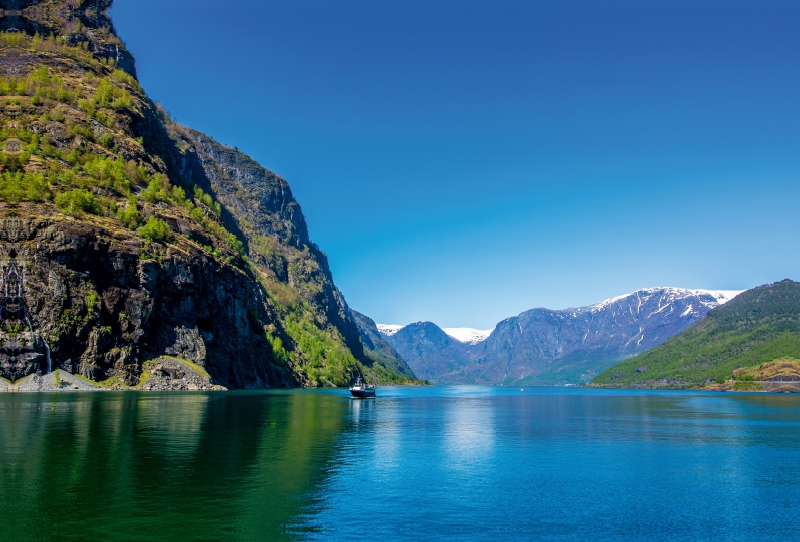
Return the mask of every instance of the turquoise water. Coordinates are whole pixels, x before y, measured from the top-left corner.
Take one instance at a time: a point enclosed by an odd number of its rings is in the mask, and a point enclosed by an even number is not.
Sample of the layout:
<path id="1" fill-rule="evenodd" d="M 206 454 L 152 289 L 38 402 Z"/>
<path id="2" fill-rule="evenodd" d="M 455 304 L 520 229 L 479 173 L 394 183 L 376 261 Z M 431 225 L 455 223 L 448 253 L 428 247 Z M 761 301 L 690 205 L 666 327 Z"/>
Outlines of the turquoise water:
<path id="1" fill-rule="evenodd" d="M 376 400 L 353 401 L 342 390 L 164 394 L 125 393 L 62 395 L 11 394 L 0 396 L 0 538 L 7 540 L 348 540 L 359 538 L 378 540 L 784 540 L 797 538 L 794 518 L 800 509 L 800 397 L 759 394 L 731 394 L 463 387 L 381 388 Z"/>

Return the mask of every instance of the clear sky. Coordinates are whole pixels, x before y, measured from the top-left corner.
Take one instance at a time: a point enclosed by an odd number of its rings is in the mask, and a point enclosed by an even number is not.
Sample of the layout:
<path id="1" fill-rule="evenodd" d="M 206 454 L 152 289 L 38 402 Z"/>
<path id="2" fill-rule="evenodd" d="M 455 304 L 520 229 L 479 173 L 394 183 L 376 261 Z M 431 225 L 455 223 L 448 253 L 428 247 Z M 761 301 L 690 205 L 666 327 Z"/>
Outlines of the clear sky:
<path id="1" fill-rule="evenodd" d="M 534 307 L 562 308 L 585 305 L 643 287 L 668 286 L 715 289 L 742 289 L 800 275 L 800 2 L 772 0 L 281 0 L 116 0 L 112 13 L 117 29 L 134 54 L 145 90 L 179 120 L 247 153 L 288 180 L 303 209 L 313 239 L 328 254 L 336 282 L 351 306 L 384 324 L 431 320 L 444 327 L 492 328 L 497 321 Z"/>

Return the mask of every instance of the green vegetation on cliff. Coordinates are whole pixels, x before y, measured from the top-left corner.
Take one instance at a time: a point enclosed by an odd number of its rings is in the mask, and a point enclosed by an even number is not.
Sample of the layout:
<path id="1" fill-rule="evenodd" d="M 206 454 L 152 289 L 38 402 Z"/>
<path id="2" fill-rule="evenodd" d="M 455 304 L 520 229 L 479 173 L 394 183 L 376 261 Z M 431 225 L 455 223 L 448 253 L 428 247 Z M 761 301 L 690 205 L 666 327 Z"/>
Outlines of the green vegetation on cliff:
<path id="1" fill-rule="evenodd" d="M 727 303 L 709 312 L 705 319 L 649 351 L 615 365 L 594 379 L 592 385 L 608 387 L 676 388 L 696 387 L 715 382 L 722 383 L 729 379 L 736 369 L 755 366 L 784 357 L 800 358 L 800 282 L 784 281 L 748 290 Z"/>
<path id="2" fill-rule="evenodd" d="M 216 382 L 231 387 L 347 385 L 359 372 L 382 371 L 390 381 L 396 369 L 366 355 L 356 324 L 331 275 L 325 254 L 310 241 L 302 212 L 285 181 L 242 154 L 171 120 L 165 110 L 149 100 L 136 78 L 132 60 L 107 17 L 111 0 L 42 0 L 33 8 L 0 12 L 0 65 L 8 67 L 0 83 L 0 261 L 25 269 L 24 306 L 34 329 L 24 335 L 20 312 L 2 317 L 14 341 L 0 341 L 0 376 L 18 378 L 43 370 L 48 355 L 56 366 L 96 381 L 116 379 L 127 387 L 142 382 L 145 361 L 165 355 L 179 356 L 206 368 Z"/>
<path id="3" fill-rule="evenodd" d="M 242 243 L 220 223 L 221 206 L 199 187 L 175 184 L 166 176 L 164 158 L 145 150 L 143 137 L 133 138 L 129 128 L 142 116 L 153 113 L 164 122 L 169 122 L 164 112 L 151 105 L 135 78 L 116 68 L 112 62 L 100 62 L 78 47 L 70 47 L 65 39 L 57 39 L 53 36 L 46 40 L 5 33 L 0 36 L 0 44 L 38 54 L 41 63 L 50 63 L 65 56 L 78 60 L 84 71 L 82 76 L 43 64 L 26 76 L 0 78 L 0 95 L 4 96 L 5 113 L 9 118 L 0 131 L 0 160 L 3 170 L 0 180 L 0 198 L 10 204 L 53 201 L 63 213 L 78 218 L 86 214 L 116 218 L 126 227 L 137 230 L 147 240 L 166 241 L 169 237 L 154 219 L 145 224 L 140 215 L 160 207 L 168 209 L 170 213 L 197 223 L 222 246 L 235 253 L 242 253 Z M 154 227 L 163 230 L 154 236 Z"/>

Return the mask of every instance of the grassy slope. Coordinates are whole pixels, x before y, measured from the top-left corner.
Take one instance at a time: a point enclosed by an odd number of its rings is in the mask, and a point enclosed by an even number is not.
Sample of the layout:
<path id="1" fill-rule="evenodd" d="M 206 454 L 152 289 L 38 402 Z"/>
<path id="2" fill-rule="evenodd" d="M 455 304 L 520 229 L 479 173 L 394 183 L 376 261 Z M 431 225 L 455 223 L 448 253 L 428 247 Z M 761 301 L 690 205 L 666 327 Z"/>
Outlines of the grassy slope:
<path id="1" fill-rule="evenodd" d="M 613 387 L 691 387 L 728 379 L 736 368 L 753 366 L 784 357 L 800 357 L 800 283 L 785 281 L 756 288 L 743 293 L 728 303 L 711 311 L 705 319 L 650 351 L 620 363 L 605 371 L 593 381 L 593 385 Z"/>

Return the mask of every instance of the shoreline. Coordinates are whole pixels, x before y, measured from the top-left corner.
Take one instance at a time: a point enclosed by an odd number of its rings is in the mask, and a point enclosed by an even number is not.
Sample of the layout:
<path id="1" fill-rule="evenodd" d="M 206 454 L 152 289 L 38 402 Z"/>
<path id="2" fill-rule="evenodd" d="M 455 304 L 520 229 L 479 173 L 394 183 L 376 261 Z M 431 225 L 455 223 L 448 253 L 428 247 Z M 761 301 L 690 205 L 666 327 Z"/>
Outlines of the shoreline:
<path id="1" fill-rule="evenodd" d="M 0 377 L 0 397 L 4 394 L 12 394 L 106 392 L 163 392 L 172 393 L 176 392 L 217 391 L 221 392 L 236 391 L 273 391 L 277 390 L 300 391 L 348 390 L 348 387 L 325 387 L 253 388 L 231 389 L 218 385 L 208 384 L 201 386 L 172 381 L 155 386 L 127 386 L 94 382 L 82 377 L 58 369 L 46 375 L 30 375 L 14 383 Z M 652 392 L 656 393 L 673 392 L 711 392 L 715 393 L 791 395 L 800 393 L 800 387 L 789 389 L 738 389 L 717 387 L 665 388 L 613 387 L 588 386 L 528 386 L 524 388 L 554 390 L 587 390 L 627 392 Z M 452 384 L 439 386 L 430 385 L 426 387 L 457 387 L 461 386 L 495 388 L 517 388 L 517 386 L 467 385 Z M 422 386 L 395 384 L 386 384 L 378 388 L 413 388 Z"/>
<path id="2" fill-rule="evenodd" d="M 168 392 L 191 391 L 231 391 L 227 387 L 214 384 L 210 375 L 204 368 L 188 360 L 169 356 L 162 356 L 156 359 L 144 363 L 142 375 L 139 383 L 133 386 L 127 385 L 118 379 L 113 378 L 100 382 L 59 369 L 45 375 L 29 375 L 14 382 L 0 377 L 0 393 L 57 393 L 127 391 L 159 391 Z M 423 380 L 400 384 L 386 384 L 406 387 L 431 386 Z M 307 388 L 300 386 L 296 388 L 262 388 L 265 389 L 326 389 L 324 388 Z"/>

